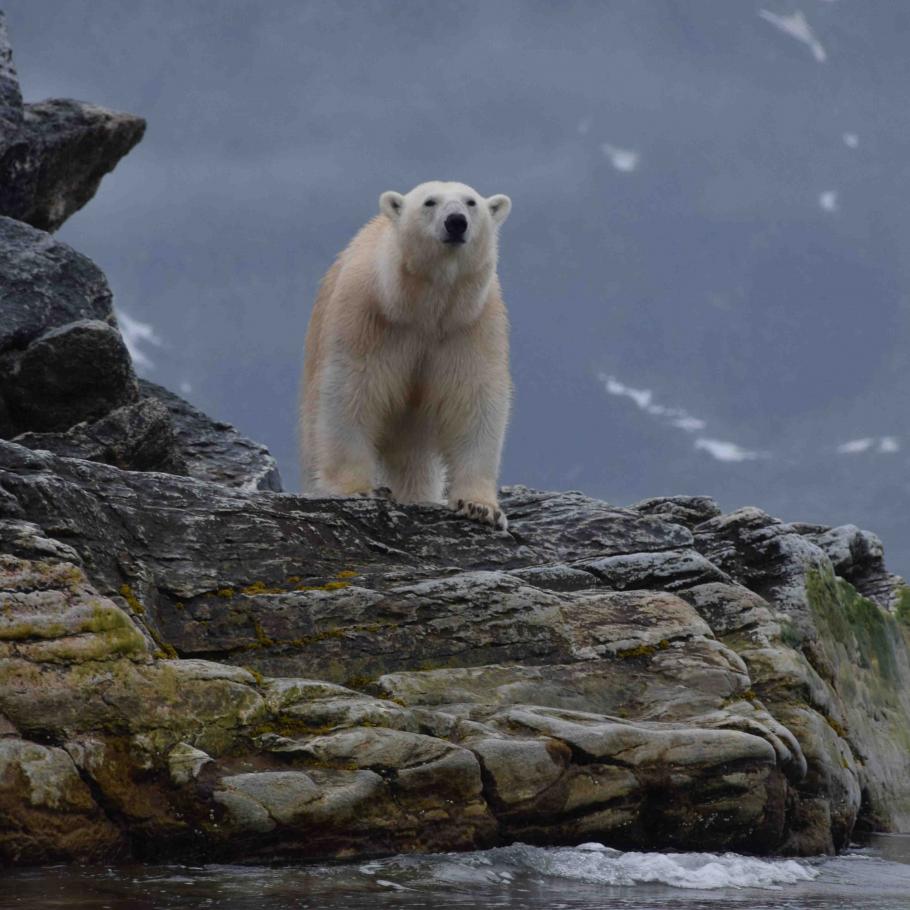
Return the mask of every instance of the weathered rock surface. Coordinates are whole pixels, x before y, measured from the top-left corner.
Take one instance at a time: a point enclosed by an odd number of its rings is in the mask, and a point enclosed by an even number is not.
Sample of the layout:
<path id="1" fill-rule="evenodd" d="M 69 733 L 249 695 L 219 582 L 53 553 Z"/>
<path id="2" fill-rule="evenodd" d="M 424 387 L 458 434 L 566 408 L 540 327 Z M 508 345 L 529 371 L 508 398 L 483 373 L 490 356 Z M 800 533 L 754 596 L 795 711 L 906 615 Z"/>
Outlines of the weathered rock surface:
<path id="1" fill-rule="evenodd" d="M 70 458 L 80 458 L 112 465 L 128 470 L 149 471 L 164 471 L 176 474 L 187 474 L 187 468 L 178 451 L 174 430 L 168 409 L 156 399 L 143 399 L 115 409 L 93 422 L 88 421 L 76 424 L 64 432 L 29 432 L 14 436 L 16 442 L 29 448 L 45 450 Z"/>
<path id="2" fill-rule="evenodd" d="M 35 339 L 21 354 L 11 353 L 4 356 L 0 380 L 7 409 L 14 423 L 41 431 L 63 431 L 81 421 L 101 418 L 112 410 L 133 402 L 139 395 L 130 357 L 119 331 L 107 323 L 96 320 L 82 320 L 49 331 Z"/>
<path id="3" fill-rule="evenodd" d="M 621 509 L 576 493 L 504 490 L 509 533 L 492 533 L 437 506 L 405 507 L 383 500 L 281 496 L 277 468 L 266 450 L 159 387 L 136 379 L 114 318 L 108 285 L 95 265 L 41 231 L 0 216 L 0 823 L 0 863 L 149 859 L 294 859 L 480 847 L 513 841 L 566 843 L 597 839 L 614 846 L 811 854 L 841 849 L 857 829 L 910 829 L 910 590 L 885 567 L 882 542 L 865 530 L 784 523 L 753 507 L 725 514 L 707 497 L 658 497 Z M 0 211 L 51 229 L 92 195 L 99 179 L 141 135 L 142 121 L 68 101 L 23 106 L 0 13 Z"/>
<path id="4" fill-rule="evenodd" d="M 0 10 L 0 213 L 48 231 L 56 230 L 65 220 L 93 197 L 101 180 L 141 140 L 146 123 L 142 118 L 71 100 L 51 100 L 33 104 L 23 104 L 4 21 L 4 14 Z"/>
<path id="5" fill-rule="evenodd" d="M 0 438 L 14 438 L 21 444 L 70 457 L 99 461 L 125 469 L 185 474 L 244 489 L 282 489 L 276 462 L 264 447 L 244 437 L 228 424 L 212 420 L 175 395 L 150 382 L 137 382 L 127 350 L 118 330 L 107 280 L 92 262 L 45 233 L 8 218 L 0 217 L 0 416 Z"/>
<path id="6" fill-rule="evenodd" d="M 63 431 L 85 419 L 97 419 L 113 409 L 138 399 L 138 388 L 129 355 L 116 327 L 109 287 L 103 274 L 87 259 L 45 233 L 0 216 L 0 312 L 4 313 L 0 328 L 0 434 L 9 437 L 24 431 Z"/>
<path id="7" fill-rule="evenodd" d="M 4 14 L 0 10 L 0 121 L 4 128 L 17 125 L 21 120 L 22 97 L 15 68 L 12 61 L 12 52 L 9 40 Z"/>
<path id="8" fill-rule="evenodd" d="M 498 535 L 458 519 L 443 507 L 402 507 L 384 500 L 316 499 L 241 490 L 186 477 L 125 471 L 0 443 L 0 550 L 9 553 L 0 569 L 0 711 L 17 739 L 69 755 L 93 802 L 63 807 L 84 840 L 20 823 L 3 856 L 99 857 L 297 858 L 484 846 L 518 839 L 545 844 L 595 839 L 626 847 L 818 853 L 843 847 L 858 825 L 898 828 L 910 822 L 909 669 L 906 628 L 897 616 L 859 595 L 809 537 L 752 509 L 721 517 L 704 499 L 622 509 L 579 495 L 506 489 L 511 533 Z M 659 516 L 688 519 L 692 529 Z"/>
<path id="9" fill-rule="evenodd" d="M 97 320 L 116 325 L 112 307 L 112 295 L 104 274 L 87 258 L 49 235 L 10 218 L 0 216 L 0 273 L 4 277 L 0 287 L 0 308 L 4 314 L 0 326 L 0 355 L 23 351 L 39 336 L 47 332 L 81 320 Z"/>
<path id="10" fill-rule="evenodd" d="M 172 456 L 186 467 L 177 473 L 185 473 L 192 477 L 249 491 L 261 490 L 282 491 L 282 484 L 277 464 L 266 447 L 249 439 L 238 432 L 231 424 L 214 420 L 162 386 L 140 379 L 140 395 L 147 404 L 166 408 L 173 434 Z M 144 468 L 133 466 L 133 470 Z"/>

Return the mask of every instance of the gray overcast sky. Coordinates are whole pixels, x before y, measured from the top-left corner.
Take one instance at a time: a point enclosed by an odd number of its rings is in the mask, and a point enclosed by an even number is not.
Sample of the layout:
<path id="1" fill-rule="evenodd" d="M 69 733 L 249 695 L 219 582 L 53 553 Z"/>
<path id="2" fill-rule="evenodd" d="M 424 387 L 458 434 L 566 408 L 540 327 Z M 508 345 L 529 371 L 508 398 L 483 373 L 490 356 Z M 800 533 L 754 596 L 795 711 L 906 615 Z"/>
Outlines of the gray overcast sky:
<path id="1" fill-rule="evenodd" d="M 315 286 L 337 252 L 375 211 L 379 193 L 435 178 L 463 180 L 485 194 L 508 192 L 515 206 L 502 235 L 502 277 L 512 317 L 516 405 L 506 451 L 504 482 L 578 489 L 621 503 L 665 493 L 711 493 L 727 508 L 754 503 L 785 518 L 865 525 L 883 534 L 892 564 L 910 574 L 910 418 L 910 275 L 908 271 L 910 147 L 908 112 L 910 5 L 902 0 L 622 0 L 611 2 L 298 2 L 63 0 L 4 0 L 25 97 L 71 96 L 144 115 L 149 134 L 59 235 L 95 260 L 109 275 L 119 310 L 155 333 L 140 344 L 145 374 L 271 446 L 290 489 L 297 485 L 293 426 L 300 352 Z"/>

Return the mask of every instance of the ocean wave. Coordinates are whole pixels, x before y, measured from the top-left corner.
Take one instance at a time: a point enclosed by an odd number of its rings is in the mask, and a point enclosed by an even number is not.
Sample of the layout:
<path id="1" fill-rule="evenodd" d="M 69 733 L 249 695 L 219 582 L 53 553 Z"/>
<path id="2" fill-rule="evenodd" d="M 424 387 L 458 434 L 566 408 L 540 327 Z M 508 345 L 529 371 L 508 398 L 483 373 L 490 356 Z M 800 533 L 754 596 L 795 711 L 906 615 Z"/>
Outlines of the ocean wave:
<path id="1" fill-rule="evenodd" d="M 815 880 L 819 872 L 807 863 L 791 859 L 764 859 L 738 854 L 624 852 L 590 842 L 573 848 L 542 848 L 520 844 L 459 857 L 449 856 L 446 866 L 463 864 L 476 873 L 482 871 L 476 867 L 492 867 L 501 875 L 504 866 L 548 877 L 612 886 L 629 886 L 641 884 L 659 884 L 677 888 L 707 890 L 738 888 L 778 889 L 784 886 Z M 452 878 L 453 869 L 448 868 L 448 877 Z"/>

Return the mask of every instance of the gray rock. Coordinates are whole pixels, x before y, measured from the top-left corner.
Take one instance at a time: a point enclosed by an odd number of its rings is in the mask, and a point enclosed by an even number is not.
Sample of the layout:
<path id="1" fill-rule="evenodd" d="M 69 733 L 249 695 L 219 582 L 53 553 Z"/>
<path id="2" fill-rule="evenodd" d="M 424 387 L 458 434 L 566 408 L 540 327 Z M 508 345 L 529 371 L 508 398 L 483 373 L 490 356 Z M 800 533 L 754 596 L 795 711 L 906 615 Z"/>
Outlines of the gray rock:
<path id="1" fill-rule="evenodd" d="M 679 595 L 692 604 L 709 625 L 716 636 L 727 642 L 739 645 L 749 642 L 755 645 L 767 645 L 780 639 L 781 629 L 776 613 L 770 604 L 757 594 L 743 586 L 724 582 L 709 582 L 681 590 Z"/>
<path id="2" fill-rule="evenodd" d="M 214 420 L 163 387 L 145 380 L 140 380 L 140 391 L 144 401 L 166 407 L 174 437 L 172 457 L 184 470 L 163 469 L 175 473 L 185 473 L 192 477 L 247 491 L 264 490 L 280 492 L 282 487 L 278 466 L 266 447 L 243 436 L 230 424 Z"/>
<path id="3" fill-rule="evenodd" d="M 460 519 L 442 506 L 402 506 L 386 500 L 277 496 L 281 481 L 269 452 L 155 384 L 137 383 L 116 326 L 105 278 L 88 260 L 23 224 L 0 217 L 0 438 L 0 492 L 0 863 L 124 858 L 271 861 L 478 848 L 518 840 L 554 844 L 596 839 L 631 848 L 816 853 L 841 849 L 857 829 L 902 830 L 910 823 L 910 671 L 905 584 L 887 571 L 879 538 L 856 528 L 785 524 L 753 507 L 724 516 L 709 497 L 656 497 L 624 509 L 581 495 L 506 488 L 502 495 L 511 530 L 499 535 Z M 142 121 L 74 102 L 22 105 L 0 13 L 0 209 L 53 229 L 91 196 L 101 177 L 141 135 Z"/>
<path id="4" fill-rule="evenodd" d="M 17 75 L 12 59 L 12 52 L 3 11 L 0 11 L 0 124 L 6 129 L 21 122 L 22 98 Z"/>
<path id="5" fill-rule="evenodd" d="M 1 392 L 0 394 L 0 438 L 10 438 L 15 435 L 16 431 Z"/>
<path id="6" fill-rule="evenodd" d="M 574 567 L 590 573 L 599 579 L 606 587 L 617 590 L 661 589 L 675 591 L 705 583 L 730 581 L 726 575 L 708 560 L 692 549 L 662 551 L 655 553 L 636 553 L 610 556 L 577 562 Z"/>
<path id="7" fill-rule="evenodd" d="M 686 528 L 627 509 L 618 508 L 576 492 L 554 493 L 533 490 L 517 485 L 504 488 L 506 507 L 513 536 L 521 540 L 528 522 L 538 548 L 546 547 L 548 537 L 552 534 L 552 547 L 547 552 L 567 562 L 574 562 L 592 554 L 599 556 L 667 550 L 692 546 L 692 535 Z"/>
<path id="8" fill-rule="evenodd" d="M 0 308 L 4 317 L 0 324 L 0 355 L 13 351 L 22 351 L 39 336 L 50 330 L 81 320 L 100 320 L 112 326 L 116 325 L 112 307 L 112 295 L 105 276 L 90 260 L 47 234 L 12 219 L 0 216 Z"/>
<path id="9" fill-rule="evenodd" d="M 7 353 L 0 362 L 0 387 L 12 420 L 18 426 L 40 431 L 62 431 L 82 421 L 98 419 L 116 408 L 134 402 L 138 397 L 138 386 L 128 351 L 118 330 L 105 322 L 94 320 L 82 320 L 50 330 L 37 338 L 21 353 Z"/>
<path id="10" fill-rule="evenodd" d="M 171 780 L 179 786 L 187 784 L 198 778 L 201 771 L 206 765 L 212 763 L 213 759 L 206 753 L 186 743 L 181 742 L 174 746 L 168 756 L 168 764 Z"/>
<path id="11" fill-rule="evenodd" d="M 642 514 L 657 517 L 669 522 L 680 524 L 690 529 L 703 522 L 720 515 L 721 511 L 714 500 L 707 496 L 666 496 L 647 498 L 637 503 L 632 507 Z"/>
<path id="12" fill-rule="evenodd" d="M 846 525 L 834 528 L 808 525 L 793 525 L 793 527 L 821 548 L 829 558 L 836 573 L 847 580 L 862 594 L 887 609 L 892 609 L 899 603 L 904 590 L 903 580 L 886 569 L 884 561 L 884 548 L 878 536 L 853 525 Z"/>
<path id="13" fill-rule="evenodd" d="M 7 437 L 31 431 L 62 431 L 83 420 L 100 418 L 114 408 L 137 400 L 138 391 L 129 356 L 116 327 L 109 288 L 103 274 L 88 260 L 44 233 L 0 216 L 0 307 L 4 314 L 0 335 L 0 429 Z"/>
<path id="14" fill-rule="evenodd" d="M 0 172 L 0 213 L 44 230 L 55 231 L 65 220 L 93 197 L 101 180 L 141 139 L 145 129 L 145 120 L 132 115 L 110 111 L 93 105 L 71 100 L 55 100 L 23 105 L 4 21 L 0 12 Z"/>
<path id="15" fill-rule="evenodd" d="M 14 518 L 0 518 L 0 553 L 31 559 L 38 559 L 51 562 L 63 561 L 81 565 L 81 559 L 74 549 L 55 538 L 48 537 L 37 525 Z M 0 490 L 0 515 L 5 504 L 2 490 Z M 9 508 L 8 512 L 14 515 L 20 512 L 17 508 Z"/>
<path id="16" fill-rule="evenodd" d="M 710 561 L 733 579 L 763 597 L 789 616 L 803 631 L 809 631 L 807 585 L 807 578 L 811 572 L 830 570 L 830 561 L 822 549 L 792 527 L 756 508 L 748 507 L 707 520 L 695 527 L 695 547 Z"/>
<path id="17" fill-rule="evenodd" d="M 276 463 L 266 448 L 243 437 L 231 425 L 213 421 L 178 397 L 151 383 L 139 380 L 140 400 L 114 409 L 95 421 L 83 421 L 62 432 L 27 432 L 14 436 L 14 442 L 32 449 L 49 451 L 64 457 L 86 459 L 133 471 L 154 471 L 194 477 L 246 490 L 261 489 L 280 490 L 281 482 Z"/>
<path id="18" fill-rule="evenodd" d="M 152 398 L 145 398 L 134 403 L 117 408 L 96 421 L 76 424 L 63 433 L 26 433 L 16 436 L 14 441 L 29 448 L 49 451 L 68 458 L 79 458 L 113 465 L 125 470 L 142 471 L 160 471 L 184 475 L 188 474 L 187 465 L 180 455 L 169 411 L 160 401 Z"/>
<path id="19" fill-rule="evenodd" d="M 500 810 L 504 810 L 510 814 L 538 815 L 543 808 L 540 801 L 564 776 L 571 762 L 571 750 L 555 739 L 549 740 L 496 736 L 469 740 L 470 747 L 479 759 L 484 772 L 489 778 L 490 796 Z M 567 797 L 560 808 L 571 811 L 578 807 L 578 803 Z"/>
<path id="20" fill-rule="evenodd" d="M 598 577 L 590 572 L 581 569 L 560 564 L 554 564 L 513 570 L 510 574 L 515 577 L 533 586 L 543 590 L 562 591 L 574 591 L 594 588 L 599 582 Z"/>
<path id="21" fill-rule="evenodd" d="M 312 498 L 242 490 L 189 477 L 131 472 L 0 442 L 0 545 L 12 553 L 0 567 L 0 711 L 17 739 L 63 743 L 96 798 L 143 856 L 208 860 L 315 858 L 478 847 L 521 839 L 547 844 L 596 839 L 634 848 L 814 852 L 841 849 L 857 825 L 900 828 L 910 819 L 910 770 L 905 746 L 910 722 L 910 654 L 895 616 L 860 596 L 807 534 L 752 509 L 710 518 L 693 528 L 581 496 L 512 488 L 502 493 L 515 533 L 495 534 L 461 520 L 440 506 L 401 506 L 385 500 Z"/>
<path id="22" fill-rule="evenodd" d="M 66 751 L 13 737 L 0 737 L 0 855 L 7 863 L 30 864 L 69 861 L 88 862 L 112 855 L 122 844 L 122 835 L 96 802 Z"/>
<path id="23" fill-rule="evenodd" d="M 0 216 L 0 307 L 5 315 L 0 328 L 0 438 L 16 438 L 21 444 L 66 456 L 104 462 L 124 469 L 185 474 L 243 489 L 281 489 L 276 463 L 264 447 L 242 436 L 232 426 L 211 419 L 161 387 L 144 381 L 138 389 L 128 354 L 116 327 L 110 290 L 102 273 L 87 259 L 39 230 Z"/>

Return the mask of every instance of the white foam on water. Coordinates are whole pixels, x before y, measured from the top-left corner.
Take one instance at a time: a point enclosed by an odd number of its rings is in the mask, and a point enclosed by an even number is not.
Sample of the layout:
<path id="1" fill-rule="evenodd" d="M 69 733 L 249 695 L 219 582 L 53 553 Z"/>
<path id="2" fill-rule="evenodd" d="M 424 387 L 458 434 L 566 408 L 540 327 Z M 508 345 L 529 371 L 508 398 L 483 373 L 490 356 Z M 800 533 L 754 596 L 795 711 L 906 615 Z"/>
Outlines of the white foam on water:
<path id="1" fill-rule="evenodd" d="M 653 853 L 623 852 L 596 844 L 585 844 L 574 848 L 542 848 L 520 845 L 493 851 L 498 860 L 533 870 L 543 875 L 612 886 L 626 886 L 649 883 L 687 889 L 711 890 L 727 888 L 746 888 L 773 889 L 815 879 L 819 872 L 805 863 L 790 859 L 763 859 L 732 853 L 717 854 L 703 853 Z"/>

